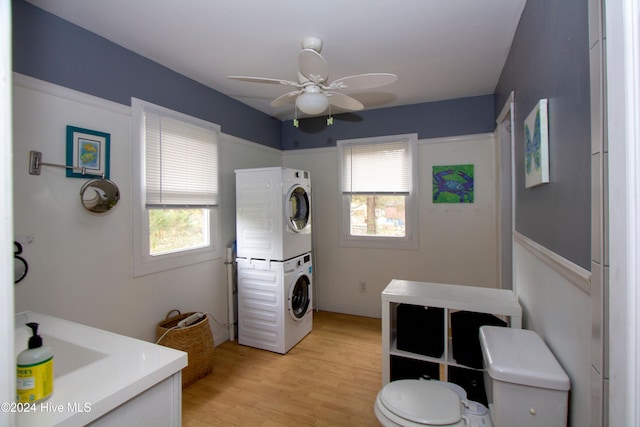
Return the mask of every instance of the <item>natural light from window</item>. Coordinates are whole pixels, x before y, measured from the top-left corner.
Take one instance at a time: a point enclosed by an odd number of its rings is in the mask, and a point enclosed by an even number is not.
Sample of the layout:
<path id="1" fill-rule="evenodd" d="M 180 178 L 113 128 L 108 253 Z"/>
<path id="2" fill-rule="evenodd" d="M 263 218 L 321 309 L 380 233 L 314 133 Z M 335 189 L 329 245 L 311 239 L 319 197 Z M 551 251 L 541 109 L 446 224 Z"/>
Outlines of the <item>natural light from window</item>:
<path id="1" fill-rule="evenodd" d="M 405 237 L 405 196 L 399 195 L 351 195 L 350 222 L 350 234 L 354 236 Z"/>
<path id="2" fill-rule="evenodd" d="M 155 256 L 180 251 L 205 247 L 209 246 L 209 209 L 149 209 L 149 225 L 150 255 Z"/>
<path id="3" fill-rule="evenodd" d="M 133 269 L 135 277 L 214 259 L 222 255 L 220 243 L 220 225 L 218 216 L 220 196 L 219 186 L 220 176 L 219 166 L 220 130 L 218 125 L 134 98 L 132 102 L 132 161 L 137 166 L 133 168 L 133 238 Z"/>
<path id="4" fill-rule="evenodd" d="M 348 247 L 397 248 L 417 249 L 418 245 L 417 219 L 417 134 L 407 134 L 337 141 L 340 176 L 341 206 L 339 245 Z"/>

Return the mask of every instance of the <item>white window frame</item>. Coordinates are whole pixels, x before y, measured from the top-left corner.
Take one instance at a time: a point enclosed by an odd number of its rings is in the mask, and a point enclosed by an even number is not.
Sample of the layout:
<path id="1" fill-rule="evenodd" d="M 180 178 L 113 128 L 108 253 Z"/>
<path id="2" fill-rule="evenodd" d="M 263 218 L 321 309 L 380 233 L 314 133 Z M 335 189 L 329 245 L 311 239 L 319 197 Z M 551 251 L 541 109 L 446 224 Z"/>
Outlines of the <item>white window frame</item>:
<path id="1" fill-rule="evenodd" d="M 374 248 L 387 249 L 408 249 L 415 250 L 419 249 L 418 206 L 418 170 L 417 165 L 418 159 L 417 134 L 402 134 L 388 136 L 342 140 L 337 141 L 338 165 L 339 176 L 338 180 L 339 210 L 338 245 L 346 247 Z M 351 145 L 364 145 L 382 143 L 398 142 L 399 141 L 407 141 L 409 146 L 410 176 L 410 192 L 405 201 L 405 237 L 381 236 L 367 236 L 351 235 L 350 228 L 350 210 L 351 194 L 343 192 L 342 183 L 343 159 L 343 149 Z"/>
<path id="2" fill-rule="evenodd" d="M 217 148 L 218 152 L 218 162 L 220 162 L 220 153 L 221 137 L 219 125 L 186 115 L 136 98 L 132 98 L 132 135 L 131 139 L 132 153 L 132 175 L 133 243 L 133 273 L 135 277 L 208 261 L 222 257 L 220 215 L 220 206 L 209 208 L 209 223 L 210 241 L 209 246 L 178 251 L 157 255 L 150 255 L 149 220 L 148 210 L 145 205 L 145 148 L 144 109 L 153 110 L 174 118 L 200 126 L 211 128 L 219 135 Z M 218 175 L 218 182 L 220 182 L 220 163 L 216 167 Z"/>

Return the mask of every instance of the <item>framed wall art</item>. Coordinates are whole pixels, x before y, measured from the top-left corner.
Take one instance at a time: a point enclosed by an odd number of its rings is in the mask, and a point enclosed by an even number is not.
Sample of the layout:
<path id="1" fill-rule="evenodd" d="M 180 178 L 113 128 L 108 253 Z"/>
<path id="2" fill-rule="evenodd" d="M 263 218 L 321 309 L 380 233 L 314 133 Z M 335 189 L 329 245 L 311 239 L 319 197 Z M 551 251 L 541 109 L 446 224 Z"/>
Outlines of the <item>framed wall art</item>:
<path id="1" fill-rule="evenodd" d="M 74 169 L 67 169 L 66 177 L 70 177 L 85 178 L 95 176 L 103 177 L 109 180 L 110 134 L 106 133 L 72 126 L 67 126 L 67 141 L 66 166 L 73 166 Z"/>
<path id="2" fill-rule="evenodd" d="M 433 203 L 474 203 L 474 164 L 468 164 L 466 165 L 455 165 L 433 166 Z"/>
<path id="3" fill-rule="evenodd" d="M 549 178 L 548 117 L 548 99 L 541 99 L 525 120 L 524 125 L 525 139 L 525 187 L 528 188 L 549 182 Z"/>

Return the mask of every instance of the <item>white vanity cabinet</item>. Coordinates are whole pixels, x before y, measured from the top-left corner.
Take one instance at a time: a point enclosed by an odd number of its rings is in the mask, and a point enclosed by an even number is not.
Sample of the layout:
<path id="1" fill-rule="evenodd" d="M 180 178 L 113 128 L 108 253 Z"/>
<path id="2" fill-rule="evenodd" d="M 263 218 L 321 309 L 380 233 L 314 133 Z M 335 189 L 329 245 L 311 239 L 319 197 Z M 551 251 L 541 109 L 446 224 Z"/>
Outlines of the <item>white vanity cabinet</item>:
<path id="1" fill-rule="evenodd" d="M 382 306 L 382 379 L 384 385 L 391 381 L 391 363 L 422 364 L 436 373 L 430 376 L 438 376 L 441 381 L 449 381 L 451 369 L 470 370 L 474 369 L 457 363 L 453 357 L 451 337 L 449 336 L 451 313 L 457 311 L 465 311 L 495 315 L 506 321 L 510 327 L 521 328 L 522 316 L 521 308 L 511 290 L 399 280 L 393 279 L 381 294 Z M 433 357 L 399 349 L 397 343 L 398 332 L 397 309 L 400 304 L 437 308 L 442 309 L 444 331 L 440 336 L 444 343 L 444 350 L 441 357 Z"/>
<path id="2" fill-rule="evenodd" d="M 25 323 L 34 322 L 40 324 L 39 331 L 45 343 L 54 349 L 54 379 L 53 394 L 47 400 L 27 405 L 22 412 L 16 414 L 15 427 L 59 427 L 92 426 L 98 427 L 131 426 L 181 427 L 182 390 L 181 371 L 187 364 L 189 355 L 185 352 L 39 313 L 23 312 L 15 314 L 14 345 L 16 354 L 24 348 L 30 336 Z"/>

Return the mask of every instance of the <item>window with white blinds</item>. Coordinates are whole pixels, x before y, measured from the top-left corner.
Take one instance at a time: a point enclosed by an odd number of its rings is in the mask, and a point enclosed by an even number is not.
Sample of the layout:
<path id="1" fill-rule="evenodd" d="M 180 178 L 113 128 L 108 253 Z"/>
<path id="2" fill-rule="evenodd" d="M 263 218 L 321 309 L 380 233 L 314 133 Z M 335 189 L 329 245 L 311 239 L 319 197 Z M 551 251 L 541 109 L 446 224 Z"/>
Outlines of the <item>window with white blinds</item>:
<path id="1" fill-rule="evenodd" d="M 375 143 L 343 143 L 342 148 L 342 193 L 363 194 L 387 194 L 408 195 L 410 191 L 411 179 L 410 171 L 411 167 L 409 144 L 408 138 L 404 138 L 398 141 Z"/>
<path id="2" fill-rule="evenodd" d="M 165 207 L 208 208 L 218 205 L 219 186 L 217 169 L 218 159 L 219 130 L 213 127 L 196 124 L 169 116 L 165 113 L 145 108 L 144 113 L 146 176 L 146 198 L 145 205 L 149 208 Z"/>
<path id="3" fill-rule="evenodd" d="M 339 242 L 340 246 L 355 247 L 410 249 L 418 249 L 417 143 L 417 134 L 407 134 L 337 141 L 341 196 L 340 201 L 341 209 Z"/>
<path id="4" fill-rule="evenodd" d="M 219 258 L 222 254 L 220 223 L 219 218 L 220 190 L 219 171 L 221 136 L 219 125 L 137 99 L 132 98 L 132 135 L 131 140 L 132 160 L 133 246 L 133 276 L 139 276 Z"/>

